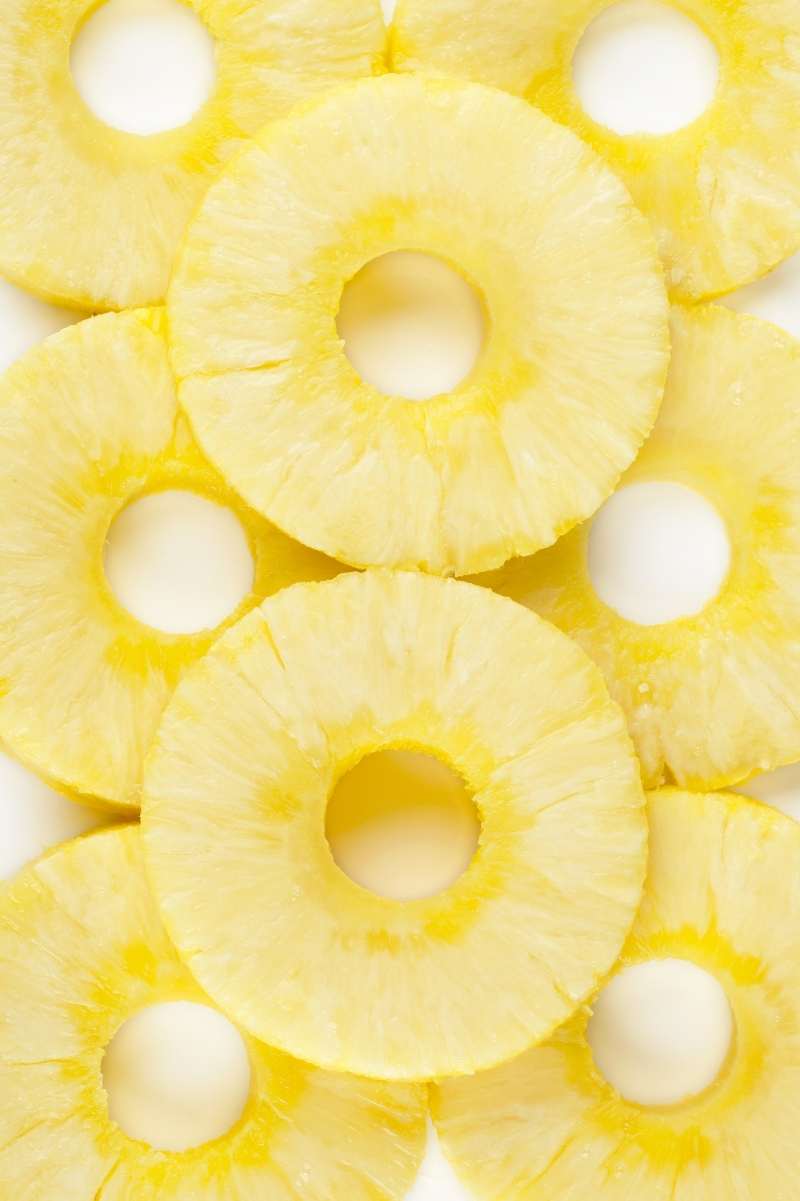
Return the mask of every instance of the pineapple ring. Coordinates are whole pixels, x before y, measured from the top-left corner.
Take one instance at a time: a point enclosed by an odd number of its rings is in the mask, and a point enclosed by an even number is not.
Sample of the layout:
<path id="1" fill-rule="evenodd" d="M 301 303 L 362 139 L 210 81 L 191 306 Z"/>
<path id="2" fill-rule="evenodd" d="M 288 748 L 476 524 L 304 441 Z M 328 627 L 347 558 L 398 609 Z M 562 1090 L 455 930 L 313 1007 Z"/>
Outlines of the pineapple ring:
<path id="1" fill-rule="evenodd" d="M 668 359 L 667 316 L 661 271 L 646 223 L 606 166 L 571 135 L 516 99 L 479 87 L 389 76 L 350 85 L 266 130 L 212 187 L 191 228 L 169 294 L 170 333 L 181 398 L 204 450 L 253 507 L 303 542 L 354 565 L 418 568 L 454 575 L 497 567 L 513 554 L 534 553 L 600 506 L 652 427 L 661 398 Z M 345 353 L 335 322 L 344 288 L 368 261 L 409 248 L 457 265 L 487 303 L 490 330 L 476 369 L 456 388 L 419 404 L 383 394 L 360 379 Z"/>
<path id="2" fill-rule="evenodd" d="M 109 127 L 92 113 L 76 89 L 70 69 L 70 47 L 76 32 L 97 7 L 97 0 L 4 0 L 0 36 L 0 272 L 14 282 L 54 302 L 96 311 L 160 303 L 165 293 L 176 249 L 189 219 L 209 183 L 236 146 L 268 120 L 285 113 L 297 102 L 334 84 L 381 69 L 386 33 L 377 0 L 259 0 L 258 4 L 230 3 L 226 0 L 186 0 L 215 39 L 217 78 L 215 91 L 193 119 L 181 127 L 144 138 Z"/>
<path id="3" fill-rule="evenodd" d="M 582 106 L 572 79 L 572 59 L 589 24 L 614 0 L 400 0 L 392 27 L 391 60 L 397 70 L 437 71 L 500 87 L 524 98 L 577 133 L 615 169 L 653 225 L 675 298 L 691 301 L 723 294 L 764 274 L 800 247 L 800 160 L 793 152 L 792 132 L 800 99 L 800 14 L 795 0 L 748 0 L 747 4 L 720 0 L 670 0 L 697 23 L 717 47 L 720 57 L 720 79 L 713 102 L 696 121 L 668 135 L 621 134 L 593 120 Z"/>
<path id="4" fill-rule="evenodd" d="M 167 634 L 138 622 L 114 597 L 104 575 L 103 552 L 108 530 L 121 509 L 140 496 L 168 488 L 188 489 L 230 508 L 240 520 L 254 558 L 254 588 L 225 625 L 232 622 L 274 590 L 296 581 L 333 575 L 342 568 L 291 541 L 240 502 L 202 456 L 178 410 L 163 331 L 163 310 L 96 317 L 56 334 L 13 366 L 0 381 L 0 664 L 0 735 L 11 751 L 57 785 L 130 810 L 138 804 L 143 757 L 171 691 L 186 666 L 207 651 L 218 630 L 189 635 Z"/>
<path id="5" fill-rule="evenodd" d="M 669 480 L 695 490 L 711 503 L 726 524 L 731 546 L 731 566 L 720 592 L 696 615 L 653 626 L 636 625 L 605 605 L 594 590 L 588 571 L 588 525 L 539 556 L 510 563 L 498 573 L 477 580 L 531 607 L 578 640 L 603 670 L 611 691 L 626 712 L 648 786 L 670 781 L 699 791 L 736 784 L 755 774 L 800 760 L 800 710 L 796 685 L 800 674 L 800 405 L 800 345 L 780 330 L 760 320 L 712 305 L 673 311 L 673 361 L 664 404 L 653 434 L 622 484 Z"/>
<path id="6" fill-rule="evenodd" d="M 222 637 L 176 691 L 149 755 L 143 811 L 145 851 L 154 887 L 175 945 L 207 993 L 255 1036 L 318 1065 L 379 1078 L 420 1079 L 486 1067 L 534 1043 L 567 1018 L 615 961 L 640 900 L 646 853 L 644 798 L 625 723 L 593 665 L 572 642 L 522 608 L 473 586 L 426 575 L 382 573 L 348 574 L 326 584 L 299 585 L 271 598 Z M 368 754 L 390 748 L 419 750 L 440 757 L 466 780 L 483 823 L 478 853 L 453 886 L 425 900 L 394 901 L 360 888 L 335 865 L 325 835 L 326 807 L 340 777 Z"/>
<path id="7" fill-rule="evenodd" d="M 129 1137 L 111 1120 L 101 1072 L 105 1050 L 122 1025 L 145 1007 L 180 1000 L 210 1005 L 177 957 L 165 933 L 147 885 L 137 827 L 99 832 L 62 847 L 24 871 L 0 897 L 0 1192 L 4 1197 L 40 1201 L 116 1201 L 179 1198 L 183 1201 L 235 1201 L 258 1197 L 279 1201 L 316 1201 L 323 1196 L 359 1201 L 402 1201 L 415 1178 L 425 1147 L 425 1097 L 421 1088 L 359 1080 L 322 1072 L 247 1038 L 252 1078 L 251 1094 L 240 1120 L 223 1136 L 182 1153 L 160 1151 Z"/>
<path id="8" fill-rule="evenodd" d="M 591 1012 L 586 1008 L 545 1044 L 494 1070 L 469 1080 L 445 1082 L 432 1091 L 432 1112 L 446 1153 L 475 1195 L 483 1201 L 566 1201 L 581 1197 L 610 1201 L 721 1198 L 766 1201 L 795 1196 L 800 1165 L 794 1102 L 800 1063 L 800 891 L 796 884 L 800 849 L 800 830 L 792 820 L 757 803 L 729 795 L 700 795 L 668 790 L 650 796 L 651 858 L 643 905 L 617 970 L 656 959 L 686 959 L 713 975 L 725 989 L 737 1033 L 727 1061 L 716 1081 L 702 1093 L 670 1107 L 649 1107 L 626 1102 L 596 1068 L 586 1033 Z"/>

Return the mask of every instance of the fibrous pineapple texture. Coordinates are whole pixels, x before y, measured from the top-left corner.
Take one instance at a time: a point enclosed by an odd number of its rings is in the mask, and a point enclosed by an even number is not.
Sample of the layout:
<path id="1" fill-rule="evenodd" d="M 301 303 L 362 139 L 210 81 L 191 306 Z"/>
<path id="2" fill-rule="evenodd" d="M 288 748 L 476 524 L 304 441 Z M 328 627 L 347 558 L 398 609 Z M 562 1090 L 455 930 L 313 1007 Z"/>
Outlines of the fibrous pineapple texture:
<path id="1" fill-rule="evenodd" d="M 648 784 L 670 781 L 696 789 L 723 787 L 800 758 L 800 709 L 796 685 L 800 664 L 797 630 L 800 613 L 800 345 L 772 325 L 713 305 L 674 312 L 672 365 L 664 404 L 655 430 L 622 485 L 667 480 L 688 486 L 709 501 L 724 521 L 731 546 L 731 566 L 719 592 L 697 615 L 647 627 L 619 615 L 601 601 L 590 582 L 588 558 L 590 526 L 586 525 L 540 556 L 519 560 L 485 579 L 491 586 L 527 604 L 576 638 L 603 670 L 612 693 L 625 710 Z"/>
<path id="2" fill-rule="evenodd" d="M 386 1078 L 426 1078 L 489 1066 L 542 1038 L 567 1017 L 615 960 L 633 919 L 643 880 L 646 830 L 638 769 L 622 719 L 595 669 L 574 644 L 524 609 L 467 584 L 414 574 L 353 573 L 326 584 L 298 586 L 274 597 L 225 634 L 175 693 L 149 757 L 143 813 L 146 854 L 166 923 L 189 967 L 211 996 L 255 1035 L 319 1065 Z M 334 863 L 325 835 L 326 808 L 338 779 L 370 753 L 394 748 L 433 754 L 457 771 L 471 790 L 482 824 L 479 848 L 467 870 L 451 887 L 427 898 L 401 903 L 356 886 Z"/>
<path id="3" fill-rule="evenodd" d="M 673 1106 L 659 1109 L 626 1102 L 597 1071 L 587 1036 L 588 1009 L 562 1028 L 548 1043 L 491 1072 L 463 1081 L 444 1082 L 433 1094 L 433 1114 L 446 1151 L 475 1194 L 484 1201 L 562 1201 L 601 1197 L 610 1201 L 690 1201 L 725 1198 L 747 1201 L 773 1201 L 794 1196 L 798 1173 L 796 1083 L 800 1061 L 800 897 L 797 868 L 800 851 L 800 828 L 778 812 L 732 795 L 700 795 L 670 790 L 650 796 L 651 856 L 644 901 L 618 970 L 648 961 L 675 958 L 687 960 L 713 975 L 726 991 L 736 1032 L 727 1063 L 709 1090 Z"/>
<path id="4" fill-rule="evenodd" d="M 223 1137 L 181 1153 L 163 1152 L 126 1136 L 110 1118 L 102 1073 L 104 1051 L 122 1025 L 145 1007 L 179 1000 L 209 1005 L 168 941 L 146 883 L 138 828 L 118 828 L 66 845 L 19 875 L 0 899 L 0 1195 L 32 1201 L 250 1201 L 257 1196 L 276 1201 L 313 1201 L 342 1196 L 357 1201 L 401 1201 L 414 1179 L 425 1143 L 424 1095 L 414 1086 L 377 1083 L 323 1073 L 254 1041 L 247 1040 L 252 1079 L 251 1095 L 240 1121 Z"/>
<path id="5" fill-rule="evenodd" d="M 800 163 L 794 145 L 795 114 L 800 100 L 800 10 L 795 0 L 685 0 L 677 6 L 696 21 L 716 45 L 721 60 L 720 80 L 712 103 L 697 121 L 668 135 L 620 134 L 594 121 L 582 107 L 572 80 L 572 60 L 589 23 L 615 0 L 400 0 L 392 29 L 391 60 L 397 70 L 434 71 L 500 87 L 522 97 L 572 129 L 597 150 L 619 174 L 654 227 L 671 288 L 678 299 L 695 299 L 722 294 L 761 275 L 800 246 Z"/>
<path id="6" fill-rule="evenodd" d="M 77 31 L 96 6 L 94 0 L 6 0 L 0 34 L 0 272 L 45 298 L 92 310 L 156 303 L 163 299 L 178 242 L 208 183 L 231 153 L 265 121 L 286 113 L 292 105 L 337 83 L 382 69 L 385 33 L 378 0 L 262 0 L 257 4 L 228 0 L 188 0 L 215 41 L 217 77 L 214 93 L 188 124 L 148 138 L 113 129 L 94 116 L 77 91 L 70 71 L 70 46 Z"/>
<path id="7" fill-rule="evenodd" d="M 249 503 L 294 536 L 355 566 L 421 567 L 445 575 L 497 567 L 512 555 L 537 551 L 599 507 L 651 428 L 662 394 L 668 353 L 665 293 L 649 229 L 621 185 L 591 150 L 527 105 L 492 89 L 389 76 L 348 86 L 265 130 L 213 186 L 189 232 L 169 296 L 173 359 L 196 434 L 207 452 Z M 454 390 L 418 403 L 383 394 L 360 379 L 345 354 L 336 323 L 344 287 L 367 263 L 392 252 L 410 249 L 435 256 L 457 267 L 482 296 L 490 328 L 475 370 Z"/>
<path id="8" fill-rule="evenodd" d="M 230 508 L 244 527 L 254 559 L 254 586 L 231 620 L 286 583 L 334 575 L 341 567 L 293 542 L 241 503 L 201 455 L 178 408 L 168 361 L 161 310 L 92 318 L 57 334 L 12 367 L 0 383 L 0 493 L 3 515 L 0 531 L 0 736 L 18 756 L 61 786 L 123 807 L 137 806 L 143 759 L 163 708 L 185 666 L 203 654 L 215 636 L 213 629 L 186 636 L 166 634 L 140 623 L 120 605 L 109 588 L 103 566 L 104 544 L 113 520 L 127 504 L 145 494 L 171 488 L 188 489 Z"/>

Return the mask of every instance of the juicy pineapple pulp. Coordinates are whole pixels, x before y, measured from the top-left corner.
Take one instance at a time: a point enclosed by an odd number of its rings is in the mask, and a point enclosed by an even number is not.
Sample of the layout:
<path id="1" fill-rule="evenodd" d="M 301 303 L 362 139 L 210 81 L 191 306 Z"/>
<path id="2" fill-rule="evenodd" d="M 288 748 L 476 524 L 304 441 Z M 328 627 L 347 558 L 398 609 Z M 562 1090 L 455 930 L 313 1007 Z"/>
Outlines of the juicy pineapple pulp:
<path id="1" fill-rule="evenodd" d="M 533 553 L 599 507 L 651 428 L 661 398 L 667 359 L 667 318 L 661 273 L 649 230 L 622 186 L 590 149 L 519 100 L 485 88 L 391 76 L 347 86 L 266 129 L 212 187 L 190 229 L 169 295 L 173 361 L 182 384 L 180 394 L 202 446 L 251 505 L 302 541 L 357 566 L 421 567 L 447 575 L 489 569 L 516 553 Z M 401 249 L 436 255 L 461 271 L 483 299 L 488 321 L 487 341 L 474 371 L 455 389 L 419 404 L 383 394 L 360 379 L 345 354 L 336 321 L 344 286 L 370 261 Z"/>
<path id="2" fill-rule="evenodd" d="M 217 77 L 214 93 L 188 124 L 146 138 L 114 129 L 95 117 L 76 89 L 70 70 L 70 47 L 76 32 L 97 6 L 96 0 L 4 0 L 0 37 L 0 273 L 48 299 L 88 309 L 115 309 L 159 302 L 164 296 L 175 251 L 189 218 L 221 163 L 262 123 L 286 112 L 294 103 L 339 82 L 382 69 L 385 33 L 378 0 L 261 0 L 257 5 L 236 0 L 188 0 L 215 41 Z"/>
<path id="3" fill-rule="evenodd" d="M 177 1001 L 210 1004 L 181 964 L 167 938 L 146 883 L 138 828 L 129 827 L 98 833 L 61 848 L 22 873 L 0 897 L 0 1196 L 9 1201 L 160 1201 L 320 1201 L 338 1196 L 353 1201 L 401 1201 L 413 1182 L 425 1145 L 424 1096 L 415 1086 L 371 1082 L 321 1072 L 254 1041 L 247 1040 L 252 1082 L 250 1098 L 239 1121 L 225 1136 L 185 1152 L 169 1154 L 127 1137 L 110 1118 L 101 1070 L 106 1047 L 126 1020 L 148 1006 Z"/>
<path id="4" fill-rule="evenodd" d="M 656 959 L 684 958 L 715 976 L 727 994 L 735 1025 L 734 1045 L 718 1080 L 697 1097 L 667 1108 L 642 1107 L 624 1101 L 596 1070 L 587 1036 L 588 1010 L 575 1017 L 546 1044 L 501 1067 L 470 1080 L 446 1082 L 433 1091 L 434 1117 L 447 1152 L 478 1198 L 488 1201 L 630 1201 L 787 1201 L 796 1195 L 798 1169 L 796 1082 L 800 1066 L 800 828 L 776 811 L 732 795 L 696 795 L 669 789 L 649 796 L 651 859 L 643 904 L 618 969 Z"/>
<path id="5" fill-rule="evenodd" d="M 178 408 L 168 361 L 161 310 L 96 317 L 55 335 L 12 367 L 0 382 L 0 733 L 13 752 L 60 786 L 121 806 L 137 805 L 143 759 L 163 707 L 186 665 L 204 653 L 217 631 L 182 636 L 164 633 L 140 623 L 119 604 L 107 584 L 103 563 L 104 543 L 114 518 L 130 502 L 148 493 L 173 488 L 191 490 L 232 509 L 241 522 L 254 557 L 254 584 L 231 621 L 285 583 L 332 575 L 342 568 L 291 541 L 240 502 L 201 455 Z"/>
<path id="6" fill-rule="evenodd" d="M 572 60 L 581 37 L 593 19 L 617 0 L 400 0 L 392 29 L 391 60 L 396 69 L 434 71 L 500 87 L 525 98 L 587 140 L 622 177 L 641 209 L 652 221 L 671 287 L 677 299 L 695 299 L 721 294 L 761 275 L 800 246 L 800 158 L 794 153 L 796 114 L 800 98 L 800 14 L 796 0 L 682 0 L 675 6 L 695 20 L 716 46 L 720 57 L 720 79 L 713 102 L 699 119 L 674 133 L 622 135 L 594 121 L 582 107 L 572 80 Z"/>
<path id="7" fill-rule="evenodd" d="M 690 487 L 711 503 L 727 525 L 732 565 L 718 595 L 697 615 L 649 627 L 627 620 L 607 607 L 594 592 L 588 570 L 588 525 L 537 557 L 519 560 L 482 581 L 532 607 L 577 639 L 603 670 L 612 693 L 625 710 L 648 784 L 670 781 L 695 789 L 722 787 L 800 758 L 800 705 L 797 694 L 800 654 L 797 632 L 800 609 L 800 345 L 772 325 L 713 306 L 673 311 L 673 361 L 664 404 L 655 430 L 622 484 L 667 480 Z"/>
<path id="8" fill-rule="evenodd" d="M 638 770 L 620 711 L 609 699 L 599 673 L 574 644 L 521 607 L 468 584 L 415 574 L 368 573 L 292 588 L 272 598 L 228 631 L 182 683 L 168 708 L 147 763 L 143 820 L 148 864 L 166 923 L 186 963 L 211 997 L 255 1035 L 319 1065 L 386 1078 L 425 1078 L 488 1067 L 544 1037 L 576 1008 L 619 953 L 641 895 L 647 829 Z M 335 865 L 325 835 L 326 805 L 339 778 L 369 753 L 394 748 L 433 754 L 458 772 L 473 794 L 482 825 L 478 852 L 453 886 L 426 899 L 398 902 L 361 889 Z"/>

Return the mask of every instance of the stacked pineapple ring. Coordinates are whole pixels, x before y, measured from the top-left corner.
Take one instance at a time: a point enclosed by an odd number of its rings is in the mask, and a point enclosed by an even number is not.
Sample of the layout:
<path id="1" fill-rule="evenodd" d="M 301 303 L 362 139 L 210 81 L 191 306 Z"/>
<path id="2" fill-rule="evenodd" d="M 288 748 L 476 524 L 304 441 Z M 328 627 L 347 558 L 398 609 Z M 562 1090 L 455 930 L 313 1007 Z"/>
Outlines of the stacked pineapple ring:
<path id="1" fill-rule="evenodd" d="M 755 0 L 733 4 L 725 0 L 681 0 L 675 6 L 694 19 L 717 46 L 721 60 L 720 79 L 712 104 L 697 121 L 668 135 L 620 134 L 594 121 L 582 107 L 572 80 L 572 59 L 588 24 L 616 0 L 417 0 L 400 0 L 393 27 L 391 59 L 396 69 L 434 71 L 499 87 L 521 96 L 575 131 L 614 167 L 653 226 L 676 299 L 693 300 L 723 294 L 763 274 L 800 247 L 800 161 L 792 149 L 791 136 L 800 95 L 800 18 L 795 0 Z"/>
<path id="2" fill-rule="evenodd" d="M 691 788 L 719 788 L 800 759 L 800 709 L 796 697 L 800 660 L 800 345 L 775 327 L 717 306 L 673 311 L 673 359 L 665 399 L 654 433 L 621 484 L 671 480 L 688 486 L 708 499 L 725 522 L 731 546 L 731 566 L 719 592 L 698 614 L 655 626 L 642 626 L 607 607 L 594 590 L 589 574 L 589 525 L 574 532 L 540 556 L 515 561 L 484 581 L 545 616 L 578 640 L 603 670 L 613 695 L 624 708 L 648 785 L 671 780 Z"/>
<path id="3" fill-rule="evenodd" d="M 299 585 L 274 596 L 223 636 L 177 690 L 149 756 L 142 821 L 149 869 L 170 932 L 196 978 L 218 1003 L 256 1036 L 321 1066 L 384 1078 L 421 1079 L 487 1067 L 540 1039 L 566 1018 L 612 965 L 633 919 L 643 881 L 646 835 L 638 768 L 620 714 L 588 659 L 569 640 L 522 608 L 468 584 L 415 574 L 350 573 L 324 584 Z M 388 900 L 359 888 L 334 863 L 325 836 L 325 809 L 338 778 L 367 754 L 401 747 L 434 754 L 455 769 L 469 785 L 482 821 L 479 849 L 467 871 L 451 887 L 430 898 L 407 902 Z"/>
<path id="4" fill-rule="evenodd" d="M 354 566 L 379 565 L 457 575 L 498 566 L 512 554 L 534 553 L 598 508 L 651 429 L 662 394 L 668 356 L 667 309 L 661 273 L 649 230 L 623 188 L 601 161 L 576 138 L 516 99 L 482 88 L 389 76 L 350 85 L 269 127 L 210 189 L 186 240 L 168 296 L 172 349 L 181 397 L 202 447 L 250 504 L 293 536 Z M 485 303 L 490 330 L 476 368 L 458 387 L 419 404 L 382 393 L 359 378 L 344 352 L 336 321 L 344 287 L 366 264 L 391 252 L 412 249 L 452 262 L 479 289 Z"/>
<path id="5" fill-rule="evenodd" d="M 381 69 L 385 35 L 378 0 L 313 0 L 299 5 L 292 0 L 259 0 L 258 5 L 232 4 L 222 0 L 187 0 L 214 38 L 217 75 L 214 93 L 189 123 L 148 138 L 114 129 L 95 117 L 77 92 L 70 69 L 70 45 L 80 27 L 96 7 L 96 0 L 6 0 L 0 25 L 0 175 L 6 183 L 0 195 L 0 273 L 48 299 L 92 311 L 158 303 L 163 299 L 179 240 L 206 187 L 228 156 L 266 121 L 284 113 L 295 103 L 336 83 Z"/>
<path id="6" fill-rule="evenodd" d="M 3 514 L 0 533 L 0 736 L 16 755 L 62 787 L 135 812 L 138 805 L 143 759 L 170 693 L 186 666 L 206 652 L 219 630 L 186 635 L 167 634 L 138 622 L 113 596 L 104 573 L 103 550 L 111 524 L 128 503 L 148 493 L 171 488 L 188 489 L 231 508 L 241 523 L 254 559 L 253 587 L 226 625 L 288 582 L 334 575 L 341 567 L 285 537 L 242 503 L 201 455 L 178 408 L 167 357 L 163 312 L 156 310 L 102 316 L 69 328 L 23 358 L 0 380 L 0 492 Z"/>
<path id="7" fill-rule="evenodd" d="M 103 1081 L 104 1051 L 122 1024 L 145 1007 L 176 1001 L 210 1004 L 177 956 L 164 931 L 145 878 L 139 830 L 130 827 L 97 833 L 60 849 L 21 874 L 0 899 L 0 1180 L 4 1197 L 40 1201 L 157 1201 L 172 1197 L 195 1201 L 265 1197 L 279 1201 L 314 1201 L 327 1196 L 363 1201 L 402 1201 L 417 1172 L 425 1144 L 424 1091 L 417 1086 L 370 1082 L 322 1072 L 247 1038 L 252 1090 L 240 1120 L 221 1138 L 181 1152 L 164 1152 L 129 1137 L 110 1119 Z"/>
<path id="8" fill-rule="evenodd" d="M 477 1197 L 489 1201 L 565 1201 L 580 1197 L 621 1201 L 634 1191 L 641 1199 L 741 1198 L 762 1201 L 793 1197 L 800 1165 L 794 1106 L 800 1060 L 800 891 L 796 884 L 800 847 L 800 827 L 769 808 L 729 795 L 695 795 L 668 789 L 650 796 L 651 859 L 642 907 L 617 971 L 654 960 L 679 957 L 712 974 L 725 989 L 735 1025 L 734 1043 L 720 1075 L 705 1092 L 671 1107 L 648 1107 L 625 1101 L 598 1072 L 587 1036 L 588 1010 L 580 1013 L 549 1042 L 496 1069 L 467 1080 L 444 1082 L 434 1092 L 432 1112 L 446 1151 Z"/>

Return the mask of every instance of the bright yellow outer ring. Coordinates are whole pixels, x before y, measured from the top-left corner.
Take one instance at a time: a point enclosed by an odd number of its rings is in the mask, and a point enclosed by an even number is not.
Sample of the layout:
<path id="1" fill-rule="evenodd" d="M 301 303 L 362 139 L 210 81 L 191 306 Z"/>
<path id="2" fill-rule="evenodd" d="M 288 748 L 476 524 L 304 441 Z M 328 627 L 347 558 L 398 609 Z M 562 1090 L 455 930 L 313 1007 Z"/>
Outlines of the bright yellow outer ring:
<path id="1" fill-rule="evenodd" d="M 112 1201 L 136 1197 L 141 1201 L 175 1197 L 206 1201 L 224 1198 L 268 1197 L 277 1201 L 316 1201 L 320 1196 L 369 1201 L 402 1201 L 414 1179 L 425 1148 L 425 1096 L 420 1088 L 361 1080 L 323 1073 L 246 1037 L 252 1076 L 251 1096 L 239 1121 L 222 1137 L 184 1152 L 165 1152 L 129 1138 L 109 1117 L 101 1067 L 108 1043 L 127 1020 L 148 1006 L 179 1000 L 211 1005 L 178 959 L 164 931 L 145 878 L 139 829 L 130 827 L 96 833 L 54 851 L 24 872 L 0 894 L 0 1190 L 5 1198 L 24 1196 L 31 1201 Z"/>
<path id="2" fill-rule="evenodd" d="M 492 89 L 395 75 L 352 83 L 268 126 L 213 184 L 189 230 L 168 296 L 172 360 L 180 383 L 180 400 L 207 455 L 254 508 L 296 538 L 357 567 L 381 566 L 455 575 L 497 567 L 513 554 L 534 553 L 597 509 L 631 461 L 657 416 L 668 359 L 667 312 L 661 269 L 647 224 L 607 165 L 578 139 L 519 100 Z M 346 356 L 336 322 L 344 287 L 368 262 L 399 249 L 436 255 L 463 273 L 484 301 L 489 331 L 475 368 L 456 388 L 419 403 L 380 392 L 360 379 Z"/>
<path id="3" fill-rule="evenodd" d="M 143 758 L 170 693 L 187 665 L 203 655 L 219 632 L 275 590 L 299 580 L 327 578 L 343 568 L 292 541 L 244 505 L 202 456 L 178 407 L 165 347 L 163 310 L 104 315 L 69 327 L 26 355 L 0 381 L 0 639 L 0 735 L 12 752 L 58 786 L 128 810 L 138 807 Z M 103 549 L 112 522 L 125 505 L 147 493 L 173 488 L 188 489 L 231 509 L 240 520 L 254 558 L 253 590 L 221 627 L 187 635 L 166 634 L 138 621 L 113 597 L 103 569 Z"/>
<path id="4" fill-rule="evenodd" d="M 159 134 L 140 136 L 116 130 L 95 117 L 76 89 L 70 69 L 70 50 L 75 34 L 98 6 L 98 0 L 4 0 L 0 38 L 0 273 L 49 300 L 89 310 L 117 309 L 159 303 L 164 297 L 175 253 L 188 220 L 222 163 L 264 122 L 285 113 L 295 103 L 338 83 L 383 69 L 385 31 L 378 0 L 261 0 L 255 5 L 226 0 L 185 0 L 206 26 L 215 43 L 217 78 L 213 94 L 188 124 Z"/>
<path id="5" fill-rule="evenodd" d="M 673 311 L 673 358 L 664 402 L 654 432 L 620 485 L 670 480 L 695 490 L 712 504 L 727 526 L 732 566 L 718 594 L 696 615 L 653 626 L 640 626 L 607 607 L 595 593 L 588 571 L 588 524 L 538 556 L 515 561 L 499 572 L 476 579 L 532 607 L 576 639 L 601 667 L 612 693 L 625 710 L 648 786 L 671 782 L 697 790 L 725 787 L 800 758 L 800 705 L 796 696 L 800 657 L 800 344 L 776 327 L 715 305 Z"/>
<path id="6" fill-rule="evenodd" d="M 622 135 L 594 121 L 583 109 L 571 79 L 573 54 L 589 24 L 616 0 L 436 0 L 400 0 L 391 34 L 391 61 L 397 70 L 439 72 L 501 87 L 525 98 L 579 134 L 615 168 L 653 225 L 675 299 L 694 300 L 723 294 L 760 276 L 800 247 L 800 163 L 794 133 L 800 96 L 800 6 L 796 0 L 673 0 L 674 6 L 694 20 L 716 46 L 720 59 L 720 77 L 714 100 L 698 120 L 667 135 Z"/>
<path id="7" fill-rule="evenodd" d="M 800 890 L 797 885 L 800 828 L 791 820 L 765 806 L 731 795 L 699 795 L 669 789 L 650 795 L 651 857 L 643 904 L 616 971 L 656 958 L 685 958 L 714 975 L 726 991 L 735 1022 L 735 1043 L 719 1078 L 703 1094 L 671 1107 L 643 1107 L 624 1101 L 596 1070 L 586 1034 L 591 1009 L 586 1008 L 545 1044 L 495 1070 L 464 1081 L 443 1082 L 432 1094 L 433 1117 L 449 1158 L 479 1201 L 566 1201 L 577 1196 L 622 1201 L 631 1196 L 632 1182 L 640 1200 L 744 1197 L 756 1201 L 792 1196 L 800 1165 L 793 1100 L 800 1061 Z"/>
<path id="8" fill-rule="evenodd" d="M 598 671 L 568 639 L 521 607 L 472 586 L 418 574 L 368 572 L 284 590 L 229 630 L 179 687 L 161 725 L 147 764 L 143 821 L 148 868 L 170 933 L 191 971 L 218 1003 L 256 1036 L 319 1065 L 381 1078 L 418 1079 L 486 1067 L 543 1037 L 570 1014 L 614 961 L 634 917 L 643 878 L 646 836 L 639 772 L 619 709 L 609 700 Z M 325 836 L 326 805 L 340 776 L 371 751 L 402 747 L 436 755 L 463 776 L 483 822 L 479 850 L 468 869 L 451 887 L 425 900 L 393 901 L 359 888 L 334 863 Z"/>

